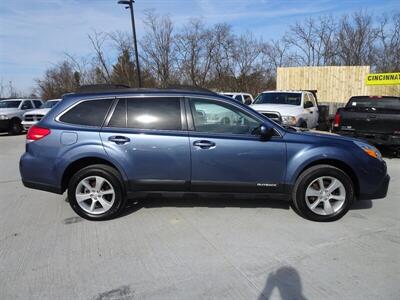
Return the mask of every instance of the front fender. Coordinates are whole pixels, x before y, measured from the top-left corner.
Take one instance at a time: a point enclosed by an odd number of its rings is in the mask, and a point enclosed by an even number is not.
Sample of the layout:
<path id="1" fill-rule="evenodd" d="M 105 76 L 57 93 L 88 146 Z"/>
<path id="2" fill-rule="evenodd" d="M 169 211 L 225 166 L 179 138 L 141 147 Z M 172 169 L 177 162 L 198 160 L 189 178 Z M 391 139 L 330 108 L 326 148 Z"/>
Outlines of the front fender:
<path id="1" fill-rule="evenodd" d="M 342 148 L 338 148 L 330 146 L 323 146 L 309 145 L 301 149 L 296 150 L 297 146 L 288 146 L 288 155 L 287 166 L 286 183 L 289 185 L 293 185 L 300 174 L 308 166 L 314 164 L 319 161 L 323 162 L 324 161 L 337 161 L 341 163 L 346 165 L 353 170 L 354 173 L 357 173 L 353 166 L 357 160 L 349 151 L 346 151 Z"/>

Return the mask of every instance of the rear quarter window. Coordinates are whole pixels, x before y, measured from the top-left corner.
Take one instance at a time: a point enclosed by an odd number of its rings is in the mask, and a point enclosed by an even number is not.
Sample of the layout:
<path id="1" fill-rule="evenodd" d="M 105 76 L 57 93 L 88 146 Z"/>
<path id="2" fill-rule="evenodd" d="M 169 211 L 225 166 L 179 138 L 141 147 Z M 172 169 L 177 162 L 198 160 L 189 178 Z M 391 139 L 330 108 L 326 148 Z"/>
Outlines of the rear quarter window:
<path id="1" fill-rule="evenodd" d="M 78 104 L 65 112 L 59 119 L 62 122 L 77 125 L 93 126 L 98 127 L 102 126 L 104 120 L 112 102 L 112 99 L 103 99 L 99 100 L 90 100 L 84 101 Z"/>

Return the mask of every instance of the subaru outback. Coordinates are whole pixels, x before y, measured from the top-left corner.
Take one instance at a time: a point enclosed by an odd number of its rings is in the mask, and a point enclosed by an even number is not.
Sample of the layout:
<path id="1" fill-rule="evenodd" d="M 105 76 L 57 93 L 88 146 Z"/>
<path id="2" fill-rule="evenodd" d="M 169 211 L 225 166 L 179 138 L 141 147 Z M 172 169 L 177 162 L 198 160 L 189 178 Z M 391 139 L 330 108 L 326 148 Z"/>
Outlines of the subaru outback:
<path id="1" fill-rule="evenodd" d="M 213 193 L 255 195 L 289 201 L 300 216 L 316 221 L 332 221 L 341 218 L 349 209 L 355 200 L 382 198 L 386 196 L 389 182 L 386 165 L 377 149 L 369 144 L 352 138 L 314 132 L 299 132 L 289 127 L 283 127 L 245 105 L 215 93 L 205 91 L 170 89 L 111 89 L 107 90 L 81 92 L 64 95 L 63 100 L 37 124 L 31 127 L 27 135 L 26 151 L 20 159 L 20 170 L 23 183 L 26 187 L 62 194 L 67 190 L 70 206 L 81 217 L 92 220 L 109 219 L 120 215 L 129 200 L 138 195 L 157 193 L 175 193 L 179 195 Z"/>

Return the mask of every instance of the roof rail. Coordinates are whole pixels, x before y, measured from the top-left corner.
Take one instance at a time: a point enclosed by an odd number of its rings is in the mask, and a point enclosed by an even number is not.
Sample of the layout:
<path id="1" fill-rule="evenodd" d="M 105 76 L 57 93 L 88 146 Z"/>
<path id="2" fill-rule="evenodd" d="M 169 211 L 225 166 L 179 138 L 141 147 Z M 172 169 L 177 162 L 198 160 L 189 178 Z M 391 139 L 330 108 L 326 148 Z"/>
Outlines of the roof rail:
<path id="1" fill-rule="evenodd" d="M 205 88 L 195 86 L 185 85 L 168 85 L 167 88 L 168 89 L 183 90 L 197 92 L 195 91 L 200 92 L 207 93 L 215 95 L 217 93 Z"/>
<path id="2" fill-rule="evenodd" d="M 95 84 L 91 85 L 83 85 L 78 87 L 77 92 L 92 92 L 108 90 L 123 89 L 131 88 L 129 86 L 120 84 Z"/>

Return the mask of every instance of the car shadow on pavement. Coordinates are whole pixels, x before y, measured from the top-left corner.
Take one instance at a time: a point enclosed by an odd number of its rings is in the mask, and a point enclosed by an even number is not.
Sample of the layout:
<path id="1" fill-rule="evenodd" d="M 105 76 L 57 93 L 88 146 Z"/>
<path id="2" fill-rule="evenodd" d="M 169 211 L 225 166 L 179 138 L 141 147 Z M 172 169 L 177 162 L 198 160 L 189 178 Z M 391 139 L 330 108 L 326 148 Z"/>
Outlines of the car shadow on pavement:
<path id="1" fill-rule="evenodd" d="M 193 195 L 181 197 L 161 196 L 151 196 L 136 199 L 130 201 L 125 210 L 120 217 L 126 216 L 144 208 L 169 207 L 211 207 L 218 208 L 230 207 L 245 208 L 257 208 L 261 207 L 268 208 L 272 208 L 289 210 L 290 206 L 289 202 L 281 200 L 274 199 L 244 198 L 238 198 L 234 196 L 199 196 Z"/>
<path id="2" fill-rule="evenodd" d="M 273 291 L 276 287 L 278 289 L 280 296 L 281 300 L 297 299 L 301 300 L 306 298 L 303 294 L 302 287 L 301 278 L 297 270 L 290 266 L 283 266 L 277 270 L 269 273 L 265 286 L 258 298 L 258 300 L 265 300 L 270 299 Z"/>

